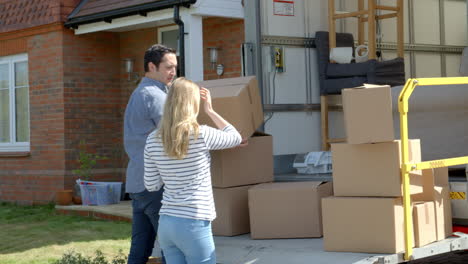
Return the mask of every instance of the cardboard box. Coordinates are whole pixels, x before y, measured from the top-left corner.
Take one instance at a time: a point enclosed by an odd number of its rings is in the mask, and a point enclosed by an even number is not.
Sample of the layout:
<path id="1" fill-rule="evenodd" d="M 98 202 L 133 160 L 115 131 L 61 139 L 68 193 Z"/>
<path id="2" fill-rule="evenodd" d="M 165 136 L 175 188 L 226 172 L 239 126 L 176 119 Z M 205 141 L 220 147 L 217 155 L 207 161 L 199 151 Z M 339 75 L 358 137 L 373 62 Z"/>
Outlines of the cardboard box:
<path id="1" fill-rule="evenodd" d="M 413 202 L 422 201 L 434 201 L 435 212 L 436 240 L 439 241 L 444 239 L 452 235 L 452 212 L 450 200 L 450 188 L 448 184 L 448 168 L 445 167 L 441 168 L 422 170 L 423 178 L 423 193 L 412 195 L 411 198 Z"/>
<path id="2" fill-rule="evenodd" d="M 335 196 L 322 199 L 322 205 L 324 245 L 324 250 L 329 251 L 359 252 L 372 253 L 396 253 L 404 250 L 404 212 L 401 198 L 365 197 L 337 197 Z"/>
<path id="3" fill-rule="evenodd" d="M 413 204 L 413 217 L 414 235 L 415 247 L 421 247 L 437 240 L 434 202 L 432 201 L 427 201 L 425 202 L 417 202 Z"/>
<path id="4" fill-rule="evenodd" d="M 212 183 L 213 187 L 222 188 L 270 182 L 274 181 L 273 166 L 273 159 L 272 136 L 261 132 L 257 132 L 249 139 L 249 143 L 246 147 L 212 151 L 211 154 L 212 161 L 211 170 Z"/>
<path id="5" fill-rule="evenodd" d="M 233 236 L 248 233 L 250 232 L 248 201 L 248 189 L 253 186 L 240 186 L 242 187 L 222 188 L 213 188 L 213 192 L 217 217 L 212 223 L 212 227 L 213 235 L 218 236 Z"/>
<path id="6" fill-rule="evenodd" d="M 395 139 L 394 133 L 392 109 L 392 98 L 390 86 L 386 85 L 366 85 L 361 87 L 342 89 L 342 95 L 345 129 L 347 142 L 351 144 L 374 143 L 391 141 Z"/>
<path id="7" fill-rule="evenodd" d="M 322 237 L 321 198 L 332 195 L 332 182 L 309 182 L 289 182 L 260 184 L 249 189 L 249 203 L 251 238 L 255 239 L 278 238 L 291 238 Z"/>
<path id="8" fill-rule="evenodd" d="M 248 138 L 260 127 L 264 120 L 263 109 L 257 79 L 253 76 L 245 77 L 221 79 L 198 82 L 199 85 L 210 90 L 214 110 L 235 127 L 241 134 L 243 138 Z M 210 118 L 201 110 L 198 117 L 199 124 L 206 124 L 213 127 L 216 127 Z"/>
<path id="9" fill-rule="evenodd" d="M 401 166 L 400 141 L 395 139 L 395 141 L 371 144 L 352 144 L 340 143 L 331 145 L 332 156 L 334 191 L 335 196 L 364 196 L 387 197 L 395 197 L 402 196 Z M 420 162 L 421 158 L 420 143 L 419 139 L 409 140 L 409 156 L 410 162 Z M 422 183 L 421 171 L 416 171 L 410 174 L 411 194 L 423 192 Z"/>

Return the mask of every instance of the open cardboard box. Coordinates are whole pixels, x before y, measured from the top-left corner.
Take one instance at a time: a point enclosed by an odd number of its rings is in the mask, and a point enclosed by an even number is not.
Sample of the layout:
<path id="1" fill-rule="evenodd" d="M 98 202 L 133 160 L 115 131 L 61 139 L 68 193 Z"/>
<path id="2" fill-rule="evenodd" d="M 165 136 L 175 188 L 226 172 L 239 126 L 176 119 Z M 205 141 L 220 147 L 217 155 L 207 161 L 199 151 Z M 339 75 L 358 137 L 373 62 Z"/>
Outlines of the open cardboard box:
<path id="1" fill-rule="evenodd" d="M 207 88 L 211 93 L 213 109 L 231 124 L 239 131 L 243 138 L 249 138 L 260 127 L 264 120 L 262 104 L 257 81 L 255 76 L 230 78 L 197 82 L 199 86 Z M 199 124 L 206 124 L 213 127 L 216 127 L 209 117 L 201 110 L 198 117 Z"/>

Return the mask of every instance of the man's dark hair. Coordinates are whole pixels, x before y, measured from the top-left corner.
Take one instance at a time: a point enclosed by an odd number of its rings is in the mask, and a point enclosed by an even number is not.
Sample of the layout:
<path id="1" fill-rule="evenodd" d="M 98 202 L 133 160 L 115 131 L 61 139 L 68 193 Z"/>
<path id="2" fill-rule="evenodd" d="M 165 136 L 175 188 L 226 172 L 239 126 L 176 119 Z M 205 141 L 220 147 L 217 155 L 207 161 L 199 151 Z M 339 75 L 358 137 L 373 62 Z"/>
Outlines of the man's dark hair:
<path id="1" fill-rule="evenodd" d="M 148 63 L 151 62 L 158 68 L 165 54 L 171 53 L 176 54 L 176 51 L 173 49 L 160 44 L 156 44 L 152 46 L 145 52 L 144 59 L 144 68 L 145 72 L 149 72 L 149 70 Z"/>

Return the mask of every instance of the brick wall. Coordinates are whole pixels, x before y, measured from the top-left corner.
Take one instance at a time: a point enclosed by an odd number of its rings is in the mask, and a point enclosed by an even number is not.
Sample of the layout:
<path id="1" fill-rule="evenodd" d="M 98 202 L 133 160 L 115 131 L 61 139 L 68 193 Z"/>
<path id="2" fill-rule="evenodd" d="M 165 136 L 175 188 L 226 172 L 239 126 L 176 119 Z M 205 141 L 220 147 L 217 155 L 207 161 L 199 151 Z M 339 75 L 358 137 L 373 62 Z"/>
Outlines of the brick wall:
<path id="1" fill-rule="evenodd" d="M 119 37 L 118 33 L 102 32 L 80 35 L 74 35 L 71 30 L 65 30 L 63 37 L 63 67 L 64 71 L 63 82 L 63 89 L 65 109 L 64 119 L 66 174 L 65 187 L 72 186 L 76 177 L 71 171 L 78 167 L 79 147 L 80 141 L 85 141 L 87 151 L 106 157 L 108 159 L 98 161 L 93 174 L 93 180 L 116 181 L 122 181 L 123 172 L 122 161 L 123 153 L 122 138 L 122 93 L 120 85 L 120 75 L 121 61 L 119 57 Z"/>
<path id="2" fill-rule="evenodd" d="M 60 32 L 52 31 L 43 34 L 16 39 L 0 41 L 2 56 L 28 52 L 28 58 L 30 94 L 30 138 L 31 148 L 30 155 L 26 157 L 0 158 L 0 200 L 15 201 L 21 204 L 45 203 L 54 199 L 55 191 L 62 189 L 64 185 L 63 178 L 65 166 L 63 156 L 63 106 L 62 85 L 62 36 Z M 10 43 L 22 43 L 16 47 Z"/>
<path id="3" fill-rule="evenodd" d="M 115 33 L 98 33 L 75 36 L 71 30 L 61 27 L 48 32 L 21 38 L 0 39 L 0 49 L 2 56 L 28 52 L 28 58 L 30 93 L 30 142 L 31 148 L 29 157 L 0 157 L 0 201 L 13 201 L 23 204 L 45 203 L 55 200 L 55 191 L 73 188 L 74 180 L 78 177 L 71 172 L 78 167 L 77 161 L 80 140 L 86 140 L 88 151 L 110 158 L 104 161 L 99 161 L 93 173 L 94 179 L 120 181 L 123 175 L 122 118 L 122 92 L 120 84 L 121 61 L 119 55 L 119 35 Z M 24 45 L 12 45 L 11 43 L 27 43 Z"/>
<path id="4" fill-rule="evenodd" d="M 215 17 L 203 19 L 203 36 L 204 68 L 204 80 L 209 80 L 213 79 L 237 77 L 241 76 L 241 60 L 240 49 L 241 45 L 244 41 L 244 21 L 240 19 L 234 19 Z M 218 64 L 224 64 L 224 74 L 219 77 L 216 73 L 216 69 L 212 69 L 211 64 L 209 61 L 209 52 L 208 47 L 216 47 L 220 48 L 218 55 Z"/>
<path id="5" fill-rule="evenodd" d="M 70 14 L 80 1 L 81 0 L 0 0 L 0 33 L 24 29 L 56 22 L 64 22 L 68 14 Z"/>

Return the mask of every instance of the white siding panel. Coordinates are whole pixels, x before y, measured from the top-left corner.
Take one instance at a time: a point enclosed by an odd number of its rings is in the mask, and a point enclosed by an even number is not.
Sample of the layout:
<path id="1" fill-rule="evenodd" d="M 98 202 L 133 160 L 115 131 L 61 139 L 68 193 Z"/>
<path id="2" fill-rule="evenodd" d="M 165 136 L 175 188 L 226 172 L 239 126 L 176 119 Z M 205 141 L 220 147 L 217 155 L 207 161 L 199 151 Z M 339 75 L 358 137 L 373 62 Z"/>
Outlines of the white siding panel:
<path id="1" fill-rule="evenodd" d="M 446 55 L 446 69 L 447 77 L 454 77 L 461 76 L 459 72 L 461 60 L 461 56 L 457 54 L 450 54 Z"/>
<path id="2" fill-rule="evenodd" d="M 440 77 L 441 75 L 441 59 L 439 54 L 435 54 L 427 53 L 419 52 L 421 53 L 415 53 L 416 74 L 415 78 Z"/>
<path id="3" fill-rule="evenodd" d="M 444 0 L 445 6 L 444 5 L 445 16 L 445 29 L 446 45 L 458 45 L 465 46 L 467 43 L 467 14 L 466 1 Z"/>
<path id="4" fill-rule="evenodd" d="M 414 6 L 414 28 L 415 43 L 422 44 L 440 44 L 439 14 L 439 0 L 413 0 Z"/>

